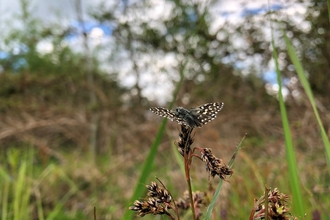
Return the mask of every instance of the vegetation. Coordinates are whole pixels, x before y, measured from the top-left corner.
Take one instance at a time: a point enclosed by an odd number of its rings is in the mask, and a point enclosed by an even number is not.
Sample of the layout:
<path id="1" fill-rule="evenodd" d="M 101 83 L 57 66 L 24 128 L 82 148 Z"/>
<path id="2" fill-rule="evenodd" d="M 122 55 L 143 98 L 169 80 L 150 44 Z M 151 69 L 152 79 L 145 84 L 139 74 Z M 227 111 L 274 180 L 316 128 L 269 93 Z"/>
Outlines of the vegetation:
<path id="1" fill-rule="evenodd" d="M 93 46 L 86 27 L 74 30 L 61 24 L 47 23 L 34 17 L 28 1 L 21 0 L 21 12 L 17 19 L 23 24 L 21 28 L 13 27 L 8 35 L 2 35 L 0 66 L 0 219 L 134 219 L 137 209 L 154 190 L 172 198 L 179 204 L 189 206 L 192 197 L 199 198 L 207 192 L 205 207 L 179 215 L 181 219 L 192 219 L 202 213 L 200 219 L 254 219 L 263 215 L 275 214 L 263 207 L 281 207 L 287 218 L 310 219 L 330 219 L 329 184 L 330 180 L 329 111 L 330 74 L 328 69 L 330 61 L 329 16 L 326 1 L 290 2 L 306 9 L 305 13 L 289 17 L 285 7 L 256 14 L 245 14 L 241 23 L 224 22 L 218 25 L 212 9 L 219 7 L 219 1 L 166 1 L 156 4 L 151 1 L 122 2 L 114 5 L 103 4 L 91 10 L 90 15 L 113 31 L 106 41 Z M 154 106 L 169 106 L 169 110 L 177 106 L 188 108 L 211 102 L 225 102 L 224 107 L 217 118 L 201 129 L 195 128 L 195 136 L 174 123 L 162 122 L 147 109 Z M 200 160 L 189 161 L 190 155 L 180 154 L 174 144 L 180 127 L 180 138 L 188 134 L 188 139 L 194 137 L 194 147 L 203 154 L 199 158 L 205 161 L 221 161 L 229 166 L 226 178 L 210 178 L 212 168 L 208 167 L 209 175 L 205 170 L 205 164 Z M 277 74 L 277 92 L 264 78 L 263 73 L 274 66 Z M 70 46 L 68 37 L 74 34 L 79 41 L 79 48 Z M 80 1 L 76 1 L 77 20 L 83 23 Z M 46 43 L 52 46 L 50 51 L 40 51 L 39 44 Z M 206 149 L 212 149 L 212 155 L 206 159 Z M 190 197 L 182 196 L 188 188 L 191 192 Z M 231 167 L 230 158 L 235 154 L 235 162 Z M 142 219 L 154 219 L 154 216 L 145 215 Z M 271 38 L 267 28 L 270 23 L 272 34 Z M 163 9 L 158 13 L 153 13 L 157 7 Z M 284 97 L 281 92 L 282 87 L 287 90 Z M 135 80 L 127 85 L 127 78 Z M 155 88 L 163 89 L 161 94 Z M 241 149 L 235 152 L 238 145 Z"/>

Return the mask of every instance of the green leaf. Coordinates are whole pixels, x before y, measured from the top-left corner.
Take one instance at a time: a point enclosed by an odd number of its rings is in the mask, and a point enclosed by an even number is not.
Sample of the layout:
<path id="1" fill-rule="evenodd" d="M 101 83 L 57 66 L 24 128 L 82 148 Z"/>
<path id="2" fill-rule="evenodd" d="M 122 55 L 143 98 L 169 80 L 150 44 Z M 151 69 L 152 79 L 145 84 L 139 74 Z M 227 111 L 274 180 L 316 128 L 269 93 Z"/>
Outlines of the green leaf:
<path id="1" fill-rule="evenodd" d="M 320 117 L 317 109 L 315 100 L 313 96 L 313 94 L 308 81 L 304 72 L 304 70 L 301 63 L 298 58 L 292 45 L 289 38 L 284 33 L 284 37 L 287 47 L 288 53 L 292 62 L 294 65 L 297 72 L 298 77 L 308 97 L 309 101 L 311 104 L 321 132 L 321 136 L 326 150 L 326 156 L 328 167 L 329 173 L 330 171 L 330 143 Z"/>
<path id="2" fill-rule="evenodd" d="M 277 82 L 279 86 L 278 95 L 279 102 L 280 106 L 281 115 L 285 141 L 286 157 L 288 166 L 289 174 L 289 181 L 292 193 L 293 204 L 293 208 L 294 212 L 298 214 L 301 218 L 305 215 L 304 210 L 302 195 L 300 186 L 299 182 L 299 178 L 297 169 L 297 165 L 295 153 L 291 136 L 291 132 L 285 105 L 284 100 L 282 93 L 282 81 L 281 74 L 279 68 L 277 51 L 275 46 L 273 34 L 272 36 L 273 58 L 275 62 L 275 66 L 277 75 Z"/>
<path id="3" fill-rule="evenodd" d="M 211 202 L 210 205 L 209 205 L 204 219 L 207 220 L 211 219 L 212 211 L 220 194 L 220 192 L 223 182 L 223 180 L 221 179 L 216 190 L 214 194 Z M 241 149 L 241 146 L 243 141 L 245 137 L 245 135 L 239 144 L 236 148 L 236 149 L 228 165 L 230 168 L 232 167 L 239 150 Z"/>

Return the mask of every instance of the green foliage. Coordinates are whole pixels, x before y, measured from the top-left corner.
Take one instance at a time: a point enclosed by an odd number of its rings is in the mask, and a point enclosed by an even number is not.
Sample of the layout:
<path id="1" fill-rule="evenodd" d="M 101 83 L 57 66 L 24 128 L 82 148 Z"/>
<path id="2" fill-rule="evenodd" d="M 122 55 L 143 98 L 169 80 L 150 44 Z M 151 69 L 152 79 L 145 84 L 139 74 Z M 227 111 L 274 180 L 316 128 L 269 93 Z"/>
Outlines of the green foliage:
<path id="1" fill-rule="evenodd" d="M 282 93 L 282 79 L 280 71 L 278 66 L 278 57 L 274 42 L 274 39 L 272 44 L 274 52 L 273 54 L 276 68 L 277 78 L 277 82 L 279 86 L 278 93 L 280 107 L 283 126 L 284 136 L 285 141 L 286 153 L 287 164 L 289 172 L 289 177 L 290 175 L 289 181 L 291 188 L 293 199 L 293 210 L 295 214 L 301 217 L 305 215 L 305 211 L 303 203 L 303 199 L 300 186 L 298 170 L 297 165 L 296 154 L 293 145 L 292 137 L 288 118 L 286 110 Z"/>
<path id="2" fill-rule="evenodd" d="M 298 58 L 292 45 L 292 44 L 286 34 L 284 35 L 288 51 L 288 53 L 294 65 L 297 72 L 298 77 L 308 97 L 310 103 L 311 103 L 318 125 L 321 132 L 321 135 L 326 152 L 326 156 L 328 167 L 329 173 L 330 171 L 330 143 L 325 130 L 319 114 L 317 109 L 315 100 L 311 89 L 308 81 L 304 72 L 304 70 L 301 63 Z"/>
<path id="3" fill-rule="evenodd" d="M 7 151 L 8 161 L 2 155 L 1 160 L 11 165 L 7 168 L 0 166 L 2 177 L 11 177 L 9 178 L 3 178 L 0 184 L 1 190 L 3 188 L 1 202 L 2 200 L 2 219 L 33 219 L 33 215 L 37 215 L 39 219 L 58 219 L 58 216 L 63 215 L 63 205 L 67 202 L 68 198 L 77 192 L 77 188 L 69 178 L 60 170 L 55 166 L 51 164 L 39 173 L 39 170 L 34 169 L 35 164 L 34 157 L 36 152 L 30 147 L 28 151 L 22 152 L 15 148 L 12 148 Z M 48 178 L 58 178 L 57 177 L 68 185 L 70 190 L 60 199 L 56 201 L 56 205 L 52 211 L 47 210 L 43 204 L 46 202 L 42 197 L 48 196 L 44 192 L 40 192 L 40 188 L 42 188 L 43 181 Z"/>
<path id="4" fill-rule="evenodd" d="M 216 190 L 214 194 L 211 202 L 207 209 L 206 216 L 205 214 L 205 219 L 207 220 L 211 219 L 212 211 L 214 208 L 218 199 L 219 199 L 220 192 L 223 182 L 223 180 L 220 180 L 220 183 L 218 185 Z M 228 165 L 229 165 L 230 168 L 232 168 L 234 162 L 238 154 L 238 151 L 241 149 L 244 138 L 242 140 L 237 147 L 234 154 L 231 159 Z"/>

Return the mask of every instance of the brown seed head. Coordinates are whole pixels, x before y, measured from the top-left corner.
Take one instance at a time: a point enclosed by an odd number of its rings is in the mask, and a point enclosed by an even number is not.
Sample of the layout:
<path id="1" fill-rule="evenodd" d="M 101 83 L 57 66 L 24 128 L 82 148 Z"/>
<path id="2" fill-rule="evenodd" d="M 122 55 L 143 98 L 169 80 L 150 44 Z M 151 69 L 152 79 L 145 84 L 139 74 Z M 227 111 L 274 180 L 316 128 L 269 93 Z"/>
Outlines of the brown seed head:
<path id="1" fill-rule="evenodd" d="M 268 213 L 269 219 L 275 219 L 286 220 L 297 219 L 289 214 L 288 202 L 289 198 L 286 194 L 280 193 L 278 189 L 276 187 L 274 190 L 270 190 L 268 193 Z M 263 195 L 256 203 L 257 208 L 254 214 L 254 219 L 257 219 L 264 218 L 266 210 L 265 209 L 265 199 Z"/>
<path id="2" fill-rule="evenodd" d="M 234 174 L 233 173 L 233 171 L 220 159 L 214 156 L 210 148 L 205 148 L 200 152 L 202 153 L 201 157 L 203 161 L 204 161 L 206 165 L 206 169 L 210 174 L 213 178 L 216 174 L 217 175 L 222 179 L 225 180 L 226 178 L 226 176 Z"/>
<path id="3" fill-rule="evenodd" d="M 180 136 L 179 140 L 176 141 L 175 144 L 178 148 L 179 153 L 183 156 L 186 149 L 187 154 L 189 151 L 190 153 L 190 148 L 193 143 L 193 139 L 191 134 L 192 130 L 191 128 L 184 125 L 181 125 L 180 129 L 179 138 Z"/>
<path id="4" fill-rule="evenodd" d="M 158 185 L 156 182 L 153 182 L 149 185 L 147 185 L 148 192 L 148 196 L 153 198 L 157 199 L 157 202 L 162 203 L 169 203 L 173 200 L 172 199 L 168 191 L 167 190 L 160 187 Z"/>

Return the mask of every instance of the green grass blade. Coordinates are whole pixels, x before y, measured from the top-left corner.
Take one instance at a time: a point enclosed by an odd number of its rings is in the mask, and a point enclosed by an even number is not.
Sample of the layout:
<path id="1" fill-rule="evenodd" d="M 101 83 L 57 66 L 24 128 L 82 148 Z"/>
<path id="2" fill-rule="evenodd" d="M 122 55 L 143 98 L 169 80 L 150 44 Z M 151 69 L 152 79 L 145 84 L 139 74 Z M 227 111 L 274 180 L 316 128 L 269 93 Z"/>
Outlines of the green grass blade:
<path id="1" fill-rule="evenodd" d="M 330 170 L 330 145 L 329 140 L 326 133 L 320 117 L 316 106 L 314 97 L 308 81 L 305 74 L 301 63 L 298 58 L 292 45 L 288 37 L 284 33 L 284 37 L 287 47 L 288 53 L 292 62 L 294 65 L 297 72 L 297 74 L 302 85 L 308 97 L 309 101 L 311 104 L 316 118 L 320 129 L 322 138 L 326 151 L 326 156 L 328 167 L 329 172 Z M 329 3 L 330 0 L 328 0 Z"/>
<path id="2" fill-rule="evenodd" d="M 302 197 L 297 168 L 296 158 L 292 140 L 290 128 L 286 110 L 284 101 L 282 93 L 282 81 L 278 63 L 278 58 L 277 51 L 275 45 L 273 36 L 272 35 L 273 58 L 274 58 L 277 76 L 277 80 L 279 87 L 278 96 L 280 107 L 282 122 L 284 134 L 286 151 L 286 155 L 289 172 L 289 181 L 292 192 L 293 204 L 293 211 L 302 218 L 304 215 L 304 210 Z"/>
<path id="3" fill-rule="evenodd" d="M 33 161 L 34 151 L 33 146 L 29 146 L 28 150 L 26 153 L 26 160 L 25 158 L 26 164 L 26 172 L 24 177 L 25 181 L 23 184 L 24 186 L 23 185 L 24 188 L 21 200 L 21 208 L 22 206 L 21 214 L 22 214 L 20 219 L 22 220 L 25 219 L 29 219 L 29 212 L 30 214 L 29 206 L 32 188 L 33 188 L 33 184 L 31 179 L 33 171 Z"/>
<path id="4" fill-rule="evenodd" d="M 207 220 L 211 219 L 212 211 L 220 194 L 221 189 L 223 182 L 223 180 L 221 179 L 216 190 L 214 194 L 211 202 L 210 205 L 209 205 L 204 219 Z M 241 149 L 242 143 L 245 137 L 245 135 L 237 147 L 228 165 L 230 168 L 232 167 L 239 150 Z"/>
<path id="5" fill-rule="evenodd" d="M 145 185 L 141 183 L 146 183 L 146 181 L 148 177 L 152 170 L 152 165 L 155 157 L 164 132 L 167 120 L 165 117 L 162 122 L 159 128 L 155 139 L 151 147 L 148 155 L 142 168 L 140 177 L 137 184 L 132 197 L 130 201 L 132 202 L 141 197 L 145 191 Z M 183 80 L 185 65 L 184 64 L 180 72 L 180 81 L 177 83 L 173 98 L 169 106 L 170 110 L 173 106 L 180 88 Z M 134 214 L 131 210 L 127 209 L 122 219 L 126 219 L 125 220 L 134 218 Z"/>
<path id="6" fill-rule="evenodd" d="M 60 201 L 56 203 L 56 205 L 52 211 L 49 214 L 46 219 L 49 220 L 59 219 L 58 216 L 62 214 L 61 212 L 65 206 L 66 203 L 69 199 L 72 196 L 77 192 L 77 188 L 76 187 L 72 187 L 61 199 Z"/>
<path id="7" fill-rule="evenodd" d="M 221 189 L 223 182 L 223 180 L 221 179 L 216 190 L 214 194 L 211 202 L 207 209 L 207 211 L 204 219 L 207 220 L 211 219 L 212 211 L 220 194 Z"/>
<path id="8" fill-rule="evenodd" d="M 22 203 L 23 195 L 25 187 L 26 175 L 27 166 L 26 161 L 23 161 L 19 169 L 18 176 L 15 184 L 14 203 L 14 220 L 21 220 L 23 216 L 23 210 L 27 207 L 23 207 L 21 203 Z"/>
<path id="9" fill-rule="evenodd" d="M 330 22 L 330 0 L 328 0 L 327 2 L 328 8 L 328 12 L 329 20 Z"/>
<path id="10" fill-rule="evenodd" d="M 44 215 L 43 211 L 42 200 L 40 194 L 39 189 L 36 190 L 38 190 L 36 198 L 37 211 L 38 215 L 38 220 L 44 220 Z"/>
<path id="11" fill-rule="evenodd" d="M 61 212 L 64 208 L 66 203 L 70 198 L 72 196 L 77 192 L 79 188 L 66 174 L 63 170 L 52 165 L 50 165 L 45 171 L 42 176 L 47 177 L 45 176 L 51 172 L 53 172 L 60 176 L 61 180 L 62 180 L 70 186 L 70 188 L 68 192 L 59 200 L 61 201 L 56 202 L 56 205 L 51 212 L 47 215 L 46 220 L 50 220 L 59 219 L 59 217 L 62 213 Z"/>
<path id="12" fill-rule="evenodd" d="M 9 200 L 7 199 L 10 197 L 8 197 L 10 189 L 10 179 L 4 178 L 3 179 L 3 175 L 0 175 L 0 178 L 2 178 L 3 184 L 3 190 L 0 195 L 2 203 L 1 206 L 1 219 L 7 219 L 8 207 Z M 1 170 L 2 170 L 1 166 L 0 169 Z"/>

